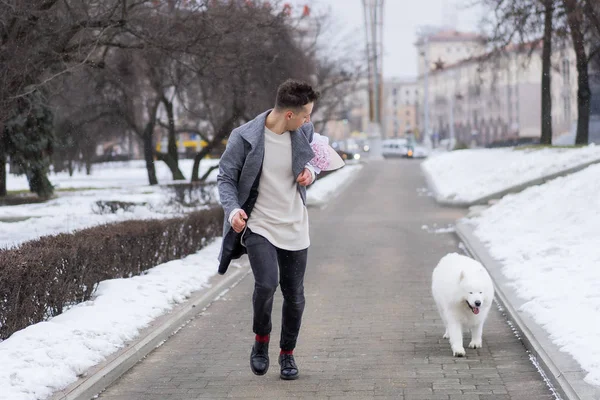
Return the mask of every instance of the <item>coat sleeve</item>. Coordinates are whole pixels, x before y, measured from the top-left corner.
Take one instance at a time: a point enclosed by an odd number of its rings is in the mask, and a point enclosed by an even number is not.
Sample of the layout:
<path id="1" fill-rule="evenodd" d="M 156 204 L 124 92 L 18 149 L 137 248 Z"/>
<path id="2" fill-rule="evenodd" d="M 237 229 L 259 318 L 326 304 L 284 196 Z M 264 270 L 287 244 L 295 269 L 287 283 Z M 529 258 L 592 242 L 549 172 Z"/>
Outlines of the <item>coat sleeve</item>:
<path id="1" fill-rule="evenodd" d="M 238 132 L 234 130 L 231 135 L 227 143 L 226 148 L 220 160 L 219 167 L 219 173 L 217 177 L 217 181 L 220 201 L 224 210 L 225 215 L 229 216 L 233 210 L 241 208 L 238 198 L 238 183 L 244 162 L 244 156 L 245 156 L 243 139 Z"/>

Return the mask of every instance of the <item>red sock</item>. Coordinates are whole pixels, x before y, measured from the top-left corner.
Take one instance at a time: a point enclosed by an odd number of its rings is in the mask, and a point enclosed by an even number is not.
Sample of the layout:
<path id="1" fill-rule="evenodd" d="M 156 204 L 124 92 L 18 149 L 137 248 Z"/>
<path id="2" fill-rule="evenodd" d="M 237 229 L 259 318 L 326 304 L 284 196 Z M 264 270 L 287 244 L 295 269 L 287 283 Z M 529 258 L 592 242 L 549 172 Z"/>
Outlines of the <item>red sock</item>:
<path id="1" fill-rule="evenodd" d="M 256 341 L 260 343 L 269 343 L 270 339 L 270 335 L 259 335 L 257 334 L 255 338 Z"/>
<path id="2" fill-rule="evenodd" d="M 293 355 L 293 350 L 284 350 L 282 349 L 280 353 L 280 355 Z"/>

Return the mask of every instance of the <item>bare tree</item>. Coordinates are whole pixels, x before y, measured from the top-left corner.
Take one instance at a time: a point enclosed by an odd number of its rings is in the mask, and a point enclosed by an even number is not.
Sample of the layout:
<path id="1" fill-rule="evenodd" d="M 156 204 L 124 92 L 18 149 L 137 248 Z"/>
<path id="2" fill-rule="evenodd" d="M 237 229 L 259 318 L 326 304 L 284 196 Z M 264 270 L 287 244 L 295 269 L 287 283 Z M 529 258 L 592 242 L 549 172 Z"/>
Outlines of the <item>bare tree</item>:
<path id="1" fill-rule="evenodd" d="M 343 54 L 353 54 L 344 52 L 336 53 L 334 51 L 333 56 L 325 56 L 317 58 L 316 86 L 320 89 L 321 97 L 314 110 L 315 116 L 313 122 L 317 131 L 325 135 L 326 122 L 333 121 L 338 121 L 346 118 L 348 110 L 353 107 L 349 102 L 352 94 L 358 90 L 361 78 L 365 76 L 365 65 L 361 62 L 351 56 L 347 57 Z"/>
<path id="2" fill-rule="evenodd" d="M 220 146 L 233 128 L 273 105 L 277 84 L 289 77 L 311 80 L 323 87 L 322 109 L 328 108 L 326 98 L 334 105 L 355 76 L 354 68 L 330 58 L 318 61 L 315 48 L 301 45 L 307 32 L 284 9 L 278 10 L 261 1 L 197 1 L 171 0 L 167 2 L 112 0 L 97 2 L 90 0 L 43 1 L 27 0 L 20 2 L 0 2 L 0 64 L 7 67 L 0 70 L 0 136 L 0 194 L 5 193 L 5 166 L 7 136 L 13 132 L 3 127 L 16 112 L 27 113 L 30 108 L 25 106 L 33 94 L 42 90 L 50 92 L 48 107 L 56 116 L 53 126 L 59 140 L 54 147 L 59 151 L 67 168 L 72 172 L 75 161 L 83 157 L 89 170 L 94 146 L 104 133 L 111 135 L 133 131 L 142 141 L 150 185 L 156 184 L 155 159 L 162 160 L 169 166 L 175 179 L 184 178 L 178 166 L 177 137 L 182 132 L 198 132 L 209 144 L 195 156 L 192 180 L 200 180 L 199 163 L 206 155 Z M 154 132 L 160 129 L 167 130 L 168 152 L 159 155 L 154 149 Z M 159 116 L 164 109 L 164 122 Z M 82 76 L 90 79 L 82 83 Z"/>
<path id="3" fill-rule="evenodd" d="M 314 71 L 313 60 L 299 48 L 295 37 L 297 33 L 289 23 L 286 14 L 267 7 L 261 7 L 257 1 L 252 6 L 242 2 L 218 3 L 208 8 L 207 15 L 211 21 L 211 27 L 219 39 L 204 46 L 202 56 L 195 57 L 193 67 L 196 74 L 195 78 L 180 95 L 180 100 L 189 112 L 189 119 L 196 122 L 197 126 L 203 125 L 204 129 L 197 129 L 209 144 L 195 155 L 191 181 L 200 181 L 209 175 L 199 176 L 200 161 L 221 144 L 236 126 L 253 118 L 257 114 L 271 107 L 274 103 L 277 86 L 285 79 L 291 77 L 308 80 Z"/>
<path id="4" fill-rule="evenodd" d="M 168 137 L 167 153 L 155 152 L 156 158 L 159 160 L 164 161 L 171 171 L 174 180 L 183 180 L 185 178 L 179 167 L 178 163 L 179 159 L 177 147 L 177 135 L 175 131 L 175 117 L 173 100 L 176 92 L 174 87 L 179 83 L 174 80 L 173 61 L 168 54 L 164 54 L 156 51 L 152 52 L 145 51 L 141 56 L 142 61 L 145 65 L 146 78 L 152 91 L 163 107 L 167 115 L 167 122 L 166 126 Z"/>
<path id="5" fill-rule="evenodd" d="M 169 1 L 167 5 L 144 0 L 133 2 L 122 0 L 111 0 L 99 2 L 90 0 L 75 1 L 69 0 L 62 1 L 52 0 L 41 1 L 33 0 L 25 0 L 17 2 L 0 2 L 0 63 L 3 67 L 0 73 L 0 131 L 3 136 L 8 135 L 4 126 L 8 118 L 14 117 L 15 111 L 26 112 L 27 108 L 19 107 L 20 102 L 27 101 L 32 93 L 45 87 L 54 80 L 78 68 L 85 66 L 100 68 L 105 67 L 105 58 L 110 48 L 127 49 L 155 46 L 159 37 L 155 33 L 165 33 L 148 24 L 152 17 L 160 14 L 165 7 L 173 9 L 181 2 L 175 0 Z M 204 2 L 193 2 L 196 6 L 186 3 L 185 9 L 188 14 L 193 7 L 200 10 L 204 7 Z M 0 170 L 0 189 L 5 183 L 5 171 Z M 0 154 L 0 159 L 6 158 L 4 154 Z"/>
<path id="6" fill-rule="evenodd" d="M 572 40 L 573 47 L 576 55 L 576 64 L 578 75 L 578 115 L 577 130 L 575 144 L 588 144 L 589 138 L 589 130 L 591 93 L 589 81 L 589 64 L 590 56 L 587 49 L 586 34 L 587 21 L 595 21 L 597 17 L 595 10 L 590 7 L 586 9 L 584 2 L 576 0 L 563 0 L 564 6 Z M 592 13 L 587 16 L 583 13 L 586 11 Z"/>
<path id="7" fill-rule="evenodd" d="M 136 35 L 143 38 L 145 46 L 139 49 L 129 43 L 136 43 L 138 38 L 125 40 L 122 47 L 107 48 L 103 55 L 104 68 L 94 74 L 96 92 L 86 94 L 99 98 L 103 98 L 102 102 L 109 104 L 110 118 L 117 124 L 116 118 L 122 122 L 120 126 L 123 135 L 133 131 L 142 141 L 150 185 L 157 184 L 154 159 L 163 160 L 170 169 L 174 179 L 185 179 L 178 166 L 177 141 L 174 125 L 173 99 L 178 83 L 174 70 L 179 57 L 183 56 L 191 44 L 201 39 L 203 11 L 189 10 L 178 12 L 174 9 L 164 14 L 149 14 L 136 26 Z M 168 154 L 161 154 L 154 150 L 154 133 L 159 127 L 158 115 L 160 106 L 164 107 L 168 122 L 166 126 L 169 138 Z"/>
<path id="8" fill-rule="evenodd" d="M 84 166 L 87 174 L 91 174 L 91 167 L 94 160 L 97 145 L 113 137 L 120 137 L 122 131 L 126 128 L 116 116 L 117 111 L 116 104 L 107 97 L 102 95 L 102 75 L 98 70 L 80 69 L 56 79 L 48 85 L 51 95 L 50 102 L 55 118 L 55 143 L 53 157 L 54 171 L 59 172 L 66 168 L 71 176 L 77 166 Z"/>
<path id="9" fill-rule="evenodd" d="M 302 34 L 302 38 L 299 42 L 301 48 L 308 56 L 314 59 L 315 67 L 313 82 L 319 89 L 321 96 L 313 111 L 313 124 L 319 133 L 326 134 L 327 122 L 341 120 L 347 118 L 347 111 L 354 106 L 350 103 L 353 93 L 359 90 L 358 86 L 362 78 L 366 78 L 366 70 L 368 63 L 364 62 L 364 52 L 356 50 L 355 33 L 345 33 L 343 29 L 330 13 L 313 11 L 310 16 L 297 22 L 295 26 Z"/>
<path id="10" fill-rule="evenodd" d="M 143 151 L 150 186 L 158 184 L 154 159 L 153 136 L 157 121 L 157 113 L 162 99 L 151 88 L 146 79 L 143 60 L 139 55 L 133 52 L 126 52 L 116 51 L 109 58 L 110 60 L 102 74 L 102 93 L 115 104 L 115 111 L 118 117 L 122 118 L 124 124 L 143 141 Z"/>
<path id="11" fill-rule="evenodd" d="M 507 50 L 514 51 L 516 46 L 518 52 L 525 53 L 530 57 L 542 44 L 541 111 L 541 144 L 552 144 L 552 106 L 551 83 L 552 55 L 552 41 L 556 33 L 555 20 L 558 14 L 556 10 L 559 0 L 484 0 L 481 2 L 493 12 L 492 16 L 484 19 L 484 25 L 491 28 L 487 40 L 491 50 L 488 57 L 484 57 L 483 60 L 495 59 L 499 57 L 504 57 Z"/>

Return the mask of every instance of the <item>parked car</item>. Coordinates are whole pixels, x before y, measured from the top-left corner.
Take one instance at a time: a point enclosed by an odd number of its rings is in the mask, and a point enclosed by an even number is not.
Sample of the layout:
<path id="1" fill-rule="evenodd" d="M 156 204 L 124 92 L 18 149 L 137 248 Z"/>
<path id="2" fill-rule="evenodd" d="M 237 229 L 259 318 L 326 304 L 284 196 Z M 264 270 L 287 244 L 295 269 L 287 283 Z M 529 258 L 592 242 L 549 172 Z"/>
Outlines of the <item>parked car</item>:
<path id="1" fill-rule="evenodd" d="M 412 158 L 419 159 L 428 157 L 429 153 L 429 151 L 426 147 L 419 145 L 414 144 L 416 145 L 409 145 L 407 148 L 406 158 Z"/>
<path id="2" fill-rule="evenodd" d="M 388 139 L 383 141 L 382 146 L 382 156 L 385 158 L 393 158 L 406 157 L 408 150 L 407 146 L 408 142 L 407 140 L 402 138 L 396 139 Z"/>

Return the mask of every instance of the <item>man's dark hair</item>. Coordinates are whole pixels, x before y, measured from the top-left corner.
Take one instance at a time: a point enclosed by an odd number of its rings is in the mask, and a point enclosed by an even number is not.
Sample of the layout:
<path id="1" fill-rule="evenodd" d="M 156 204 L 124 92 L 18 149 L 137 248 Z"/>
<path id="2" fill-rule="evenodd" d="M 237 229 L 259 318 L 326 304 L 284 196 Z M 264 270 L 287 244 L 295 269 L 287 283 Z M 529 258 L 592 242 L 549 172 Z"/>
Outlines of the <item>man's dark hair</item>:
<path id="1" fill-rule="evenodd" d="M 307 104 L 316 101 L 320 97 L 320 93 L 312 88 L 312 86 L 305 82 L 289 79 L 282 83 L 278 88 L 275 108 L 279 110 L 286 109 L 299 109 Z"/>

